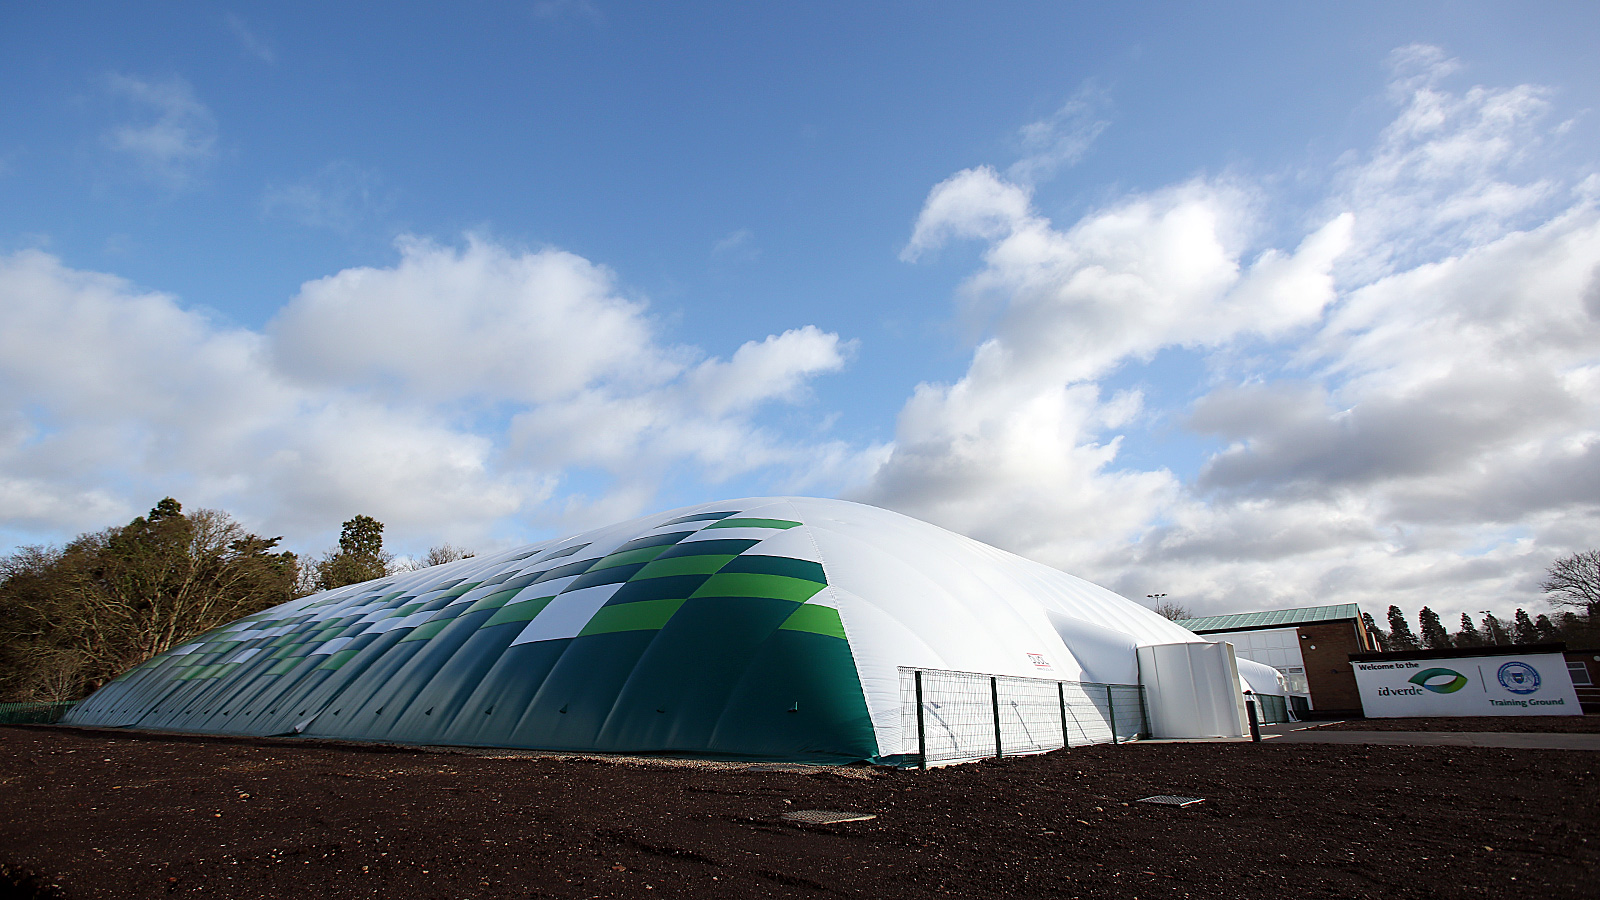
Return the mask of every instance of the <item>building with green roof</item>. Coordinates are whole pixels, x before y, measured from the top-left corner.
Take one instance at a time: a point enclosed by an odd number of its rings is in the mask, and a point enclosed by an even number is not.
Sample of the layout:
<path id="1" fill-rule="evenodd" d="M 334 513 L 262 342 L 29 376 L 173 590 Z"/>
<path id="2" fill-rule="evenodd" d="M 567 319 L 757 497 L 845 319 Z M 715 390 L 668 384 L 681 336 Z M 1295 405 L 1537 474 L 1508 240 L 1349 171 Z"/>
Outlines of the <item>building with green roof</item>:
<path id="1" fill-rule="evenodd" d="M 1302 712 L 1316 711 L 1318 715 L 1361 715 L 1361 702 L 1348 654 L 1379 650 L 1376 640 L 1363 623 L 1361 612 L 1356 603 L 1325 606 L 1240 613 L 1180 620 L 1176 623 L 1208 640 L 1233 644 L 1237 657 L 1270 665 L 1284 676 L 1287 689 L 1304 704 Z"/>

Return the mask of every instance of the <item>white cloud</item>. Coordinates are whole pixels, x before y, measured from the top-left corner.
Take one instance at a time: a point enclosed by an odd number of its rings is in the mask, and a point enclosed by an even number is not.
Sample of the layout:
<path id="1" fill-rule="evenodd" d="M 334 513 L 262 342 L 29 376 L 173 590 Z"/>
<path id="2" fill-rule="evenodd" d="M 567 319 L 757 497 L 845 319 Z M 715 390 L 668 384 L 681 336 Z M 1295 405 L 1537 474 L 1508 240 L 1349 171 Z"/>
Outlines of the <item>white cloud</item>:
<path id="1" fill-rule="evenodd" d="M 983 242 L 983 265 L 960 286 L 961 307 L 984 327 L 965 375 L 952 384 L 922 384 L 900 413 L 895 443 L 858 495 L 1093 577 L 1133 597 L 1163 590 L 1200 613 L 1353 601 L 1379 615 L 1393 602 L 1412 613 L 1425 602 L 1442 612 L 1539 605 L 1537 574 L 1552 558 L 1592 543 L 1600 513 L 1600 225 L 1592 175 L 1565 187 L 1544 154 L 1551 94 L 1538 86 L 1450 88 L 1459 65 L 1435 48 L 1413 45 L 1392 55 L 1394 120 L 1365 152 L 1347 153 L 1308 232 L 1293 251 L 1257 246 L 1256 217 L 1281 203 L 1263 181 L 1201 179 L 1119 199 L 1061 228 L 1034 210 L 1023 170 L 968 169 L 932 188 L 902 257 L 913 261 L 958 238 Z M 1204 357 L 1213 381 L 1191 408 L 1146 409 L 1139 392 L 1106 388 L 1110 375 L 1178 348 Z M 1138 470 L 1118 461 L 1126 442 L 1153 437 L 1150 422 L 1176 420 L 1223 445 L 1188 484 L 1166 469 Z"/>
<path id="2" fill-rule="evenodd" d="M 1023 126 L 1018 133 L 1019 143 L 1025 155 L 1006 170 L 1008 179 L 1018 183 L 1033 184 L 1048 178 L 1060 168 L 1078 163 L 1109 123 L 1098 115 L 1109 102 L 1107 95 L 1094 82 L 1085 84 L 1065 103 L 1051 115 Z"/>
<path id="3" fill-rule="evenodd" d="M 984 383 L 970 376 L 954 385 L 920 385 L 900 415 L 894 447 L 857 498 L 900 510 L 983 540 L 1072 570 L 1093 562 L 1138 537 L 1151 510 L 1166 507 L 1177 496 L 1178 481 L 1167 472 L 1119 472 L 1112 469 L 1121 441 L 1114 436 L 1100 443 L 1094 437 L 1123 423 L 1138 407 L 1138 397 L 1124 394 L 1104 403 L 1093 385 L 1046 387 Z"/>
<path id="4" fill-rule="evenodd" d="M 1313 387 L 1277 382 L 1215 392 L 1196 407 L 1195 424 L 1235 442 L 1211 460 L 1199 482 L 1202 488 L 1259 492 L 1367 490 L 1388 501 L 1390 515 L 1431 521 L 1514 522 L 1552 507 L 1600 505 L 1593 479 L 1573 478 L 1574 463 L 1600 451 L 1600 396 L 1594 375 L 1600 360 L 1600 330 L 1583 305 L 1600 253 L 1600 213 L 1580 206 L 1532 231 L 1513 233 L 1464 254 L 1379 280 L 1353 291 L 1304 353 L 1322 364 L 1323 377 Z"/>
<path id="5" fill-rule="evenodd" d="M 284 217 L 308 227 L 326 229 L 348 235 L 389 211 L 394 205 L 393 193 L 385 190 L 377 172 L 342 161 L 333 161 L 313 175 L 295 183 L 269 186 L 262 194 L 262 209 L 265 214 Z"/>
<path id="6" fill-rule="evenodd" d="M 1220 347 L 1242 336 L 1275 336 L 1313 324 L 1334 296 L 1332 265 L 1349 244 L 1350 216 L 1340 215 L 1307 237 L 1292 254 L 1266 250 L 1248 267 L 1241 260 L 1254 197 L 1236 185 L 1197 181 L 1121 201 L 1060 230 L 1033 209 L 1026 189 L 983 167 L 959 173 L 931 191 L 904 256 L 912 258 L 959 237 L 985 240 L 984 268 L 963 283 L 961 295 L 971 311 L 991 311 L 988 336 L 976 348 L 967 374 L 953 385 L 921 384 L 900 415 L 894 448 L 860 496 L 1061 565 L 1086 564 L 1135 539 L 1180 495 L 1178 480 L 1168 472 L 1119 471 L 1114 463 L 1123 440 L 1111 433 L 1139 415 L 1142 399 L 1130 391 L 1105 398 L 1094 383 L 1128 360 L 1147 358 L 1165 346 Z"/>
<path id="7" fill-rule="evenodd" d="M 1536 162 L 1549 137 L 1536 126 L 1550 111 L 1549 91 L 1533 84 L 1505 88 L 1474 87 L 1457 94 L 1444 89 L 1443 83 L 1461 67 L 1435 47 L 1410 45 L 1391 54 L 1391 99 L 1400 110 L 1369 152 L 1350 155 L 1329 204 L 1362 212 L 1355 238 L 1361 253 L 1351 256 L 1352 278 L 1374 278 L 1396 267 L 1410 267 L 1484 243 L 1518 227 L 1537 224 L 1539 216 L 1556 211 L 1547 204 L 1559 197 L 1555 179 L 1537 174 Z"/>
<path id="8" fill-rule="evenodd" d="M 712 247 L 711 254 L 714 259 L 723 259 L 730 258 L 748 261 L 759 257 L 761 251 L 755 245 L 753 232 L 745 228 L 735 230 L 716 242 Z"/>
<path id="9" fill-rule="evenodd" d="M 932 190 L 907 250 L 925 253 L 956 237 L 986 239 L 985 267 L 964 282 L 962 297 L 975 311 L 994 309 L 993 338 L 978 349 L 970 376 L 1007 380 L 1018 378 L 1048 384 L 1095 379 L 1130 357 L 1145 357 L 1167 345 L 1213 346 L 1244 333 L 1271 336 L 1314 322 L 1334 296 L 1331 266 L 1349 244 L 1351 217 L 1342 214 L 1306 238 L 1293 254 L 1265 250 L 1247 270 L 1241 260 L 1252 198 L 1233 184 L 1196 181 L 1146 195 L 1134 195 L 1061 231 L 1033 210 L 1024 189 L 999 179 L 991 169 L 974 169 L 958 174 Z"/>
<path id="10" fill-rule="evenodd" d="M 842 343 L 837 335 L 823 332 L 812 325 L 778 335 L 769 336 L 762 342 L 750 341 L 741 346 L 729 361 L 709 360 L 696 367 L 688 376 L 687 383 L 698 405 L 714 414 L 748 409 L 771 398 L 794 399 L 813 375 L 843 369 L 847 354 L 854 349 L 854 342 Z"/>
<path id="11" fill-rule="evenodd" d="M 331 386 L 356 386 L 388 396 L 441 401 L 455 399 L 540 403 L 570 398 L 603 382 L 646 387 L 672 377 L 685 365 L 687 351 L 658 344 L 642 303 L 617 294 L 612 273 L 575 255 L 554 249 L 520 254 L 473 236 L 461 250 L 410 237 L 400 240 L 401 261 L 393 268 L 353 268 L 306 284 L 269 327 L 279 367 L 302 382 Z"/>
<path id="12" fill-rule="evenodd" d="M 582 466 L 604 468 L 622 481 L 655 482 L 669 466 L 685 461 L 697 463 L 706 479 L 714 483 L 765 466 L 784 466 L 803 479 L 817 470 L 819 450 L 824 468 L 838 467 L 836 445 L 820 448 L 793 442 L 752 425 L 748 417 L 761 406 L 776 401 L 801 401 L 810 378 L 842 368 L 852 345 L 810 326 L 741 346 L 729 360 L 712 359 L 674 370 L 649 386 L 628 388 L 619 384 L 591 384 L 578 393 L 517 413 L 511 424 L 512 451 L 528 464 L 543 468 Z"/>
<path id="13" fill-rule="evenodd" d="M 350 269 L 305 285 L 264 332 L 223 326 L 159 293 L 141 291 L 113 276 L 74 270 L 40 250 L 0 257 L 0 483 L 6 514 L 0 526 L 14 533 L 70 533 L 127 518 L 163 495 L 230 509 L 253 527 L 307 541 L 358 511 L 380 517 L 394 539 L 476 541 L 537 525 L 635 514 L 653 501 L 665 474 L 712 482 L 770 465 L 781 479 L 848 469 L 835 442 L 787 439 L 760 424 L 765 406 L 803 401 L 810 378 L 842 368 L 850 345 L 809 326 L 743 345 L 726 361 L 662 341 L 642 301 L 621 296 L 609 271 L 562 251 L 519 252 L 479 237 L 456 249 L 413 238 L 400 242 L 400 260 L 392 267 Z"/>
<path id="14" fill-rule="evenodd" d="M 190 84 L 176 76 L 162 80 L 146 80 L 122 74 L 113 74 L 107 78 L 107 88 L 113 95 L 129 102 L 136 120 L 113 127 L 105 137 L 107 146 L 131 160 L 143 177 L 169 189 L 184 188 L 214 158 L 217 135 L 216 121 L 209 109 L 196 98 Z"/>
<path id="15" fill-rule="evenodd" d="M 932 250 L 955 238 L 995 238 L 1013 231 L 1031 216 L 1031 198 L 1028 189 L 1004 180 L 989 166 L 962 171 L 943 182 L 931 191 L 917 220 L 911 240 L 901 254 L 903 261 L 915 261 L 925 252 Z"/>
<path id="16" fill-rule="evenodd" d="M 276 62 L 276 55 L 272 46 L 255 32 L 239 14 L 230 12 L 224 18 L 225 24 L 239 42 L 242 49 L 251 56 L 264 63 L 272 64 Z"/>

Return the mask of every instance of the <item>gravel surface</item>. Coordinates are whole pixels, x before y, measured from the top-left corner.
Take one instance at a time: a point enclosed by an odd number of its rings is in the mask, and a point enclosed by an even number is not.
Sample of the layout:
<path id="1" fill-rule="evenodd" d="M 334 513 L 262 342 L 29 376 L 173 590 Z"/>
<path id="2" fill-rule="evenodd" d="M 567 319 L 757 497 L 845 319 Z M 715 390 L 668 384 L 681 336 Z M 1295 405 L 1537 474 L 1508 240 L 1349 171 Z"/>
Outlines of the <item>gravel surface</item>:
<path id="1" fill-rule="evenodd" d="M 255 897 L 404 898 L 991 898 L 1590 898 L 1600 861 L 1600 754 L 1580 751 L 1208 743 L 1101 746 L 917 772 L 877 769 L 817 770 L 784 766 L 664 765 L 501 752 L 468 753 L 283 740 L 230 739 L 17 726 L 0 728 L 0 897 L 8 895 L 80 898 Z M 872 819 L 826 826 L 787 821 L 783 814 L 801 810 L 869 813 Z M 1206 798 L 1184 809 L 1135 802 L 1156 793 Z"/>

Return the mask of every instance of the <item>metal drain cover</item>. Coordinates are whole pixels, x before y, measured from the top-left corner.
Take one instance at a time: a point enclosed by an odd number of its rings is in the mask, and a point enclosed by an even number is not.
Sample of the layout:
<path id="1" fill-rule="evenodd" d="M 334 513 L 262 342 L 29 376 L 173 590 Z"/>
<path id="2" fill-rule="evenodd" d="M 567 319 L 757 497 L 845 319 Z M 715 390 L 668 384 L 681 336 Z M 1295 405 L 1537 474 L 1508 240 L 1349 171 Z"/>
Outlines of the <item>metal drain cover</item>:
<path id="1" fill-rule="evenodd" d="M 1204 801 L 1205 797 L 1175 797 L 1170 794 L 1158 794 L 1153 797 L 1147 797 L 1138 802 L 1143 803 L 1158 803 L 1164 806 L 1191 806 Z"/>
<path id="2" fill-rule="evenodd" d="M 787 820 L 815 824 L 833 824 L 849 822 L 864 821 L 875 819 L 877 815 L 848 811 L 798 810 L 784 813 L 782 817 Z"/>

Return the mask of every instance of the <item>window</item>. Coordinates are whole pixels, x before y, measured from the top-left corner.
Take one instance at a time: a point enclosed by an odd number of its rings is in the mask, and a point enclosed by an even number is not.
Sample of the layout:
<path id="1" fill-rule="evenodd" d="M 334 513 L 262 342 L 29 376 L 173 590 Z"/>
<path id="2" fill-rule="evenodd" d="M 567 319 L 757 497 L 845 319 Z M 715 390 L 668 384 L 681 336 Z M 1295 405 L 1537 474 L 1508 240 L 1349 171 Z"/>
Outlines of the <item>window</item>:
<path id="1" fill-rule="evenodd" d="M 1576 686 L 1593 686 L 1593 682 L 1590 677 L 1585 663 L 1581 661 L 1568 661 L 1567 664 L 1572 683 Z"/>
<path id="2" fill-rule="evenodd" d="M 1308 685 L 1303 667 L 1282 667 L 1278 670 L 1284 678 L 1288 690 L 1294 693 L 1303 694 L 1309 694 Z"/>

